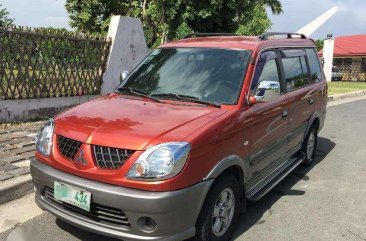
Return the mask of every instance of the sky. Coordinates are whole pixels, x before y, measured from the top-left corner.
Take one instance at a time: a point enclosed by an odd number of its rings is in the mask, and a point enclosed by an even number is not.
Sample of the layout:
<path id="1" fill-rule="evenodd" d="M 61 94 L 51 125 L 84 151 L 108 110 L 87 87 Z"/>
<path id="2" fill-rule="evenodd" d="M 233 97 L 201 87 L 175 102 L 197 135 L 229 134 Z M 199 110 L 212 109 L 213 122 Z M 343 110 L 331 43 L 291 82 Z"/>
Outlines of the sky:
<path id="1" fill-rule="evenodd" d="M 281 0 L 284 12 L 280 15 L 274 16 L 268 11 L 273 24 L 271 30 L 272 31 L 288 31 L 292 32 L 296 31 L 322 14 L 326 11 L 335 6 L 338 6 L 338 12 L 317 30 L 311 37 L 315 39 L 324 39 L 329 32 L 335 36 L 361 34 L 366 34 L 366 0 Z"/>
<path id="2" fill-rule="evenodd" d="M 332 7 L 338 6 L 339 10 L 334 16 L 314 33 L 311 37 L 315 39 L 324 39 L 329 32 L 336 36 L 358 34 L 366 34 L 366 0 L 280 0 L 283 6 L 284 13 L 277 15 L 272 15 L 268 9 L 268 12 L 273 24 L 270 31 L 290 32 L 294 32 L 313 20 Z M 15 19 L 15 24 L 34 27 L 64 27 L 69 29 L 67 13 L 64 5 L 66 0 L 0 0 L 0 4 L 7 8 L 10 13 L 10 17 Z"/>
<path id="3" fill-rule="evenodd" d="M 10 13 L 10 18 L 15 19 L 15 24 L 18 25 L 34 27 L 55 27 L 66 28 L 71 29 L 68 24 L 68 17 L 67 12 L 64 5 L 65 5 L 66 0 L 0 0 L 0 4 L 2 4 Z"/>

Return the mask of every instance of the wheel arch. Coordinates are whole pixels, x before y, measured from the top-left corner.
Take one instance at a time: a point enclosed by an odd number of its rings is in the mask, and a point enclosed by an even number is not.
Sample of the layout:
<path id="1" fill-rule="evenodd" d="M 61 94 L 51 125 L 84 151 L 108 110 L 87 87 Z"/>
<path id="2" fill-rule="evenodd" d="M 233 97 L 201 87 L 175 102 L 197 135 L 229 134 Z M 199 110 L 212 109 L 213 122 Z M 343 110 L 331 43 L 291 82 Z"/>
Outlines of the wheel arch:
<path id="1" fill-rule="evenodd" d="M 238 156 L 234 155 L 231 155 L 226 157 L 220 161 L 215 165 L 204 179 L 204 180 L 215 179 L 219 178 L 222 175 L 229 173 L 235 176 L 238 180 L 240 185 L 244 187 L 245 187 L 246 179 L 246 172 L 244 164 L 244 160 Z"/>
<path id="2" fill-rule="evenodd" d="M 319 130 L 320 124 L 320 117 L 319 113 L 315 112 L 311 117 L 309 120 L 308 125 L 306 129 L 305 135 L 305 137 L 313 125 L 315 125 L 315 127 L 318 131 Z"/>

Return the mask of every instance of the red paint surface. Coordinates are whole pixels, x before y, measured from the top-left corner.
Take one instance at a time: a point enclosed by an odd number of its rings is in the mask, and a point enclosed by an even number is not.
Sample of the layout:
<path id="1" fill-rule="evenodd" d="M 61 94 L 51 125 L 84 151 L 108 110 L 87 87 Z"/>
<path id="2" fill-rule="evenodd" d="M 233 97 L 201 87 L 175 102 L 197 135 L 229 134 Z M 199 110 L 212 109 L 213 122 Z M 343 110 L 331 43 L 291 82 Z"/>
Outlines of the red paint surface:
<path id="1" fill-rule="evenodd" d="M 202 181 L 219 161 L 230 155 L 245 157 L 249 152 L 249 146 L 243 146 L 244 140 L 255 139 L 266 134 L 262 131 L 272 131 L 268 126 L 256 127 L 256 122 L 263 113 L 272 113 L 277 107 L 257 105 L 250 107 L 246 104 L 246 98 L 252 76 L 255 61 L 250 61 L 239 100 L 236 105 L 227 105 L 217 108 L 191 103 L 172 101 L 166 101 L 166 103 L 158 103 L 148 99 L 113 93 L 83 104 L 55 117 L 55 132 L 53 142 L 53 150 L 51 156 L 47 158 L 38 153 L 35 154 L 41 161 L 57 169 L 79 176 L 106 183 L 138 189 L 156 191 L 165 191 L 181 189 Z M 138 181 L 126 179 L 126 174 L 139 155 L 150 146 L 171 141 L 188 141 L 192 148 L 186 164 L 180 174 L 168 180 L 156 182 Z M 252 58 L 256 58 L 259 51 L 272 46 L 304 46 L 315 47 L 312 41 L 299 39 L 259 41 L 242 37 L 222 37 L 218 38 L 201 38 L 184 40 L 166 44 L 160 47 L 202 47 L 247 49 L 252 51 Z M 118 170 L 104 170 L 96 167 L 92 155 L 91 144 L 127 149 L 136 150 L 135 154 Z M 85 157 L 89 164 L 85 166 L 66 159 L 58 152 L 55 135 L 60 135 L 86 143 L 81 147 L 85 152 Z M 255 149 L 261 149 L 269 141 L 264 141 L 256 144 Z M 285 99 L 284 106 L 290 103 Z M 278 138 L 274 134 L 271 138 Z M 249 173 L 247 178 L 251 178 Z"/>

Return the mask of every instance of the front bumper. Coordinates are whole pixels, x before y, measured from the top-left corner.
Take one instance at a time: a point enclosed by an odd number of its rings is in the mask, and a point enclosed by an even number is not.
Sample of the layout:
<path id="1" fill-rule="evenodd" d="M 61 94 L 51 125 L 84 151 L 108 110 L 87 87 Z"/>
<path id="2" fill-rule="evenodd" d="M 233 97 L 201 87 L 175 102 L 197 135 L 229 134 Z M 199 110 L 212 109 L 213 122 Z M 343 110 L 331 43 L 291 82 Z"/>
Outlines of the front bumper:
<path id="1" fill-rule="evenodd" d="M 50 212 L 57 217 L 63 220 L 81 228 L 104 235 L 125 240 L 183 240 L 194 236 L 195 232 L 195 224 L 207 193 L 213 181 L 213 180 L 204 181 L 200 183 L 182 190 L 167 192 L 155 192 L 143 191 L 106 184 L 71 175 L 53 168 L 44 164 L 37 160 L 32 160 L 31 165 L 31 172 L 36 192 L 36 201 L 39 207 Z M 55 181 L 65 183 L 83 189 L 92 193 L 92 202 L 91 206 L 96 205 L 122 210 L 131 225 L 128 226 L 121 226 L 104 222 L 101 222 L 79 212 L 76 212 L 49 198 L 45 193 L 45 187 L 53 188 Z M 154 219 L 157 224 L 156 230 L 152 232 L 144 232 L 139 227 L 138 220 L 142 217 L 148 217 Z"/>

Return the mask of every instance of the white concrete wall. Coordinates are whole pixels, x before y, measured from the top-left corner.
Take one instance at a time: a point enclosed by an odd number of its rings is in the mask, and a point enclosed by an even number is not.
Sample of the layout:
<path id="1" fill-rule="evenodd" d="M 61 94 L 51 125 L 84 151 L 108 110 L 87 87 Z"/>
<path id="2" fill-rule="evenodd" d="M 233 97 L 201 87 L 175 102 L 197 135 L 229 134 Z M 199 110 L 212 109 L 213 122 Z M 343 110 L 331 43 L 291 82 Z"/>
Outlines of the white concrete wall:
<path id="1" fill-rule="evenodd" d="M 140 19 L 121 16 L 113 16 L 109 27 L 108 36 L 112 41 L 112 43 L 106 71 L 103 77 L 102 94 L 106 94 L 112 91 L 117 87 L 121 80 L 121 73 L 124 71 L 131 71 L 134 67 L 144 59 L 149 52 L 149 50 L 146 44 L 142 23 Z"/>
<path id="2" fill-rule="evenodd" d="M 50 98 L 31 99 L 23 100 L 4 100 L 0 101 L 0 123 L 5 123 L 17 121 L 27 121 L 51 117 L 60 112 L 66 109 L 76 105 L 80 104 L 96 97 L 97 96 L 89 96 L 64 97 Z"/>
<path id="3" fill-rule="evenodd" d="M 330 82 L 332 77 L 333 58 L 334 48 L 334 40 L 332 39 L 326 39 L 325 41 L 324 39 L 323 54 L 324 64 L 323 68 L 326 80 L 328 81 L 326 82 Z"/>

